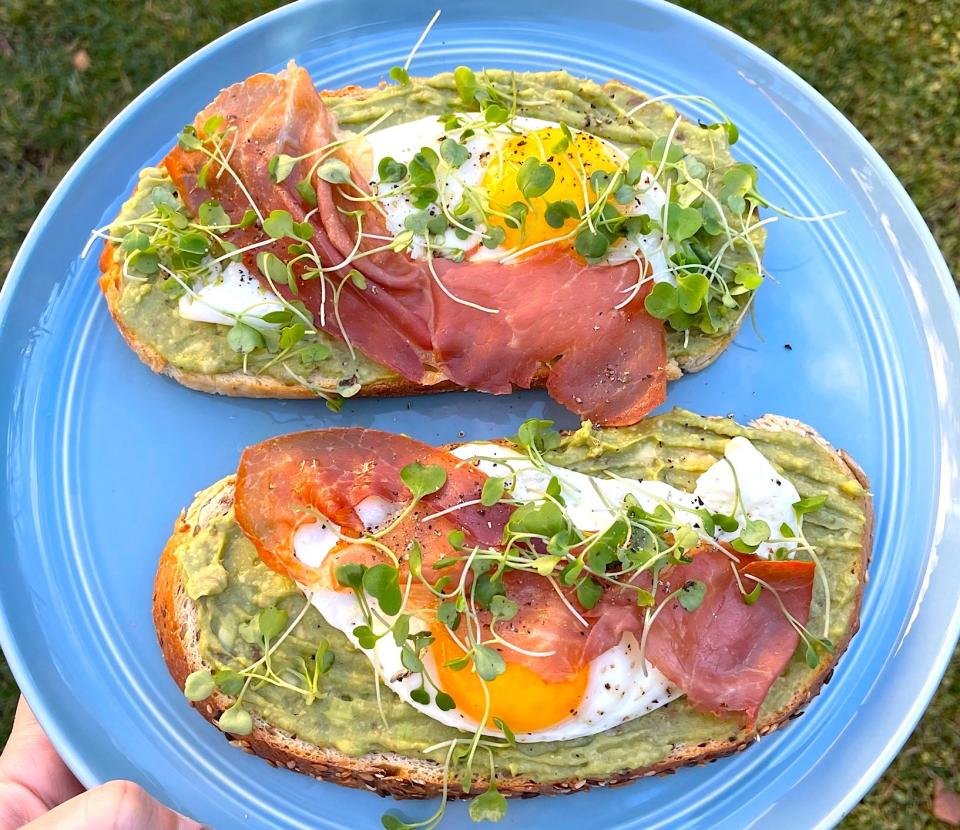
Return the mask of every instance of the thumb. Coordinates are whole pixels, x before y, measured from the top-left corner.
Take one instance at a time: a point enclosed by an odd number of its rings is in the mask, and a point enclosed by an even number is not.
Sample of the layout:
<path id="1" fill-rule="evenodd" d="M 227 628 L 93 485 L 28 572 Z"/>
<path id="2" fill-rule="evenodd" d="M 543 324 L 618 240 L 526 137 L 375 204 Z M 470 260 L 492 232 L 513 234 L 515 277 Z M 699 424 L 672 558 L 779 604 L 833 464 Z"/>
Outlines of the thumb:
<path id="1" fill-rule="evenodd" d="M 139 786 L 129 781 L 112 781 L 88 791 L 64 803 L 26 825 L 22 830 L 144 830 L 204 830 L 202 825 L 167 808 L 154 799 Z"/>

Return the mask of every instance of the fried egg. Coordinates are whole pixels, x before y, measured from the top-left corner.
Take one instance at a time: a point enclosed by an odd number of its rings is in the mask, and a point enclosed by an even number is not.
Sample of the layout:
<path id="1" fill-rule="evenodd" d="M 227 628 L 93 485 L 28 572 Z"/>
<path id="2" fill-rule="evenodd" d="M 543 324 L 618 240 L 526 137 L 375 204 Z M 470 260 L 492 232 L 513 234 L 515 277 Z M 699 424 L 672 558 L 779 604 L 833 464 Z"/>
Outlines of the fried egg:
<path id="1" fill-rule="evenodd" d="M 501 259 L 518 250 L 556 241 L 573 227 L 572 222 L 559 229 L 548 224 L 545 213 L 548 203 L 570 201 L 582 213 L 590 186 L 583 181 L 598 171 L 613 173 L 627 158 L 614 144 L 584 131 L 571 131 L 572 141 L 567 140 L 559 123 L 518 116 L 507 125 L 479 130 L 461 141 L 468 154 L 465 161 L 446 175 L 437 198 L 425 208 L 432 216 L 442 213 L 454 218 L 461 202 L 479 199 L 491 212 L 491 224 L 503 230 L 504 240 L 492 250 L 481 244 L 487 226 L 480 224 L 474 233 L 447 228 L 437 254 L 468 259 Z M 381 162 L 388 158 L 408 166 L 424 147 L 440 155 L 444 139 L 461 137 L 460 130 L 449 131 L 434 115 L 370 132 L 347 145 L 358 168 L 369 172 L 368 185 L 378 197 L 390 232 L 395 236 L 404 232 L 408 218 L 424 208 L 415 205 L 408 190 L 401 183 L 381 182 L 377 176 Z M 624 262 L 638 250 L 652 264 L 654 279 L 672 279 L 667 262 L 672 249 L 659 232 L 618 241 L 603 259 L 607 262 Z M 520 229 L 506 218 L 512 205 L 525 202 L 516 174 L 529 158 L 552 167 L 555 179 L 544 195 L 528 199 L 529 211 Z M 668 201 L 665 192 L 647 171 L 643 172 L 634 201 L 623 207 L 624 213 L 661 219 Z M 426 237 L 418 233 L 409 251 L 415 259 L 427 257 Z M 573 248 L 572 237 L 557 242 Z M 460 115 L 465 125 L 472 116 Z"/>
<path id="2" fill-rule="evenodd" d="M 609 526 L 611 516 L 629 492 L 647 511 L 668 503 L 680 518 L 699 528 L 698 507 L 732 512 L 739 481 L 741 506 L 752 519 L 762 519 L 775 529 L 789 507 L 799 498 L 795 489 L 746 438 L 734 438 L 727 444 L 725 456 L 700 476 L 693 494 L 661 482 L 595 477 L 556 466 L 536 467 L 527 456 L 511 448 L 487 442 L 463 444 L 452 451 L 455 456 L 472 463 L 489 476 L 505 476 L 513 498 L 523 501 L 541 497 L 552 476 L 557 478 L 570 520 L 580 531 L 597 531 Z M 618 644 L 588 663 L 579 673 L 559 683 L 546 681 L 528 666 L 507 662 L 507 670 L 486 685 L 491 699 L 491 716 L 483 732 L 499 735 L 492 718 L 497 717 L 510 726 L 520 743 L 567 740 L 603 732 L 644 715 L 684 694 L 642 656 L 634 634 L 626 633 Z M 483 687 L 471 667 L 457 672 L 444 664 L 464 654 L 443 625 L 432 626 L 435 641 L 422 656 L 426 671 L 455 702 L 456 707 L 445 712 L 432 697 L 427 704 L 414 700 L 411 694 L 421 686 L 421 677 L 403 667 L 400 648 L 390 636 L 380 637 L 373 649 L 362 649 L 384 684 L 411 706 L 440 723 L 469 732 L 477 730 L 485 708 Z M 366 622 L 353 592 L 326 588 L 304 591 L 328 624 L 342 632 L 356 649 L 361 647 L 352 631 Z M 340 529 L 331 523 L 316 522 L 299 527 L 294 538 L 295 555 L 305 564 L 317 569 L 338 543 Z M 403 506 L 370 496 L 355 509 L 369 531 L 389 523 Z M 411 632 L 428 630 L 428 624 L 415 616 L 411 617 Z M 382 614 L 376 599 L 368 597 L 371 606 Z M 389 625 L 394 619 L 383 615 Z"/>

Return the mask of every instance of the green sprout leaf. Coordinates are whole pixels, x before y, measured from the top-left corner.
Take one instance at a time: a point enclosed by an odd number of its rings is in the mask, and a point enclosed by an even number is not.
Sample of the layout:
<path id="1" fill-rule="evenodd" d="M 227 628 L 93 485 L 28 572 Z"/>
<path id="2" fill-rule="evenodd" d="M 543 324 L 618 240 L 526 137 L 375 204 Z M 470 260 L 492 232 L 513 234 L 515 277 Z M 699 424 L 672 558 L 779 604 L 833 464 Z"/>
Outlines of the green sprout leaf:
<path id="1" fill-rule="evenodd" d="M 461 615 L 457 608 L 455 603 L 451 601 L 443 601 L 438 605 L 436 613 L 437 619 L 444 625 L 452 630 L 456 630 L 460 626 Z"/>
<path id="2" fill-rule="evenodd" d="M 679 300 L 677 288 L 666 282 L 657 282 L 644 301 L 645 309 L 654 317 L 658 319 L 667 319 L 679 309 Z"/>
<path id="3" fill-rule="evenodd" d="M 651 592 L 644 589 L 638 589 L 637 592 L 636 602 L 639 607 L 652 607 L 655 602 L 655 597 Z"/>
<path id="4" fill-rule="evenodd" d="M 400 66 L 393 66 L 389 71 L 389 75 L 390 79 L 401 85 L 408 85 L 410 82 L 410 77 L 407 70 Z"/>
<path id="5" fill-rule="evenodd" d="M 677 275 L 677 283 L 676 290 L 677 304 L 682 311 L 691 314 L 695 314 L 706 304 L 709 287 L 709 280 L 702 272 L 685 272 Z"/>
<path id="6" fill-rule="evenodd" d="M 216 685 L 224 694 L 233 696 L 238 694 L 242 689 L 245 681 L 243 677 L 239 672 L 228 669 L 218 671 L 213 677 Z"/>
<path id="7" fill-rule="evenodd" d="M 771 534 L 769 526 L 765 521 L 746 517 L 740 536 L 741 541 L 746 545 L 755 547 L 770 539 Z"/>
<path id="8" fill-rule="evenodd" d="M 225 711 L 220 717 L 217 722 L 218 727 L 224 732 L 242 736 L 249 735 L 252 731 L 253 727 L 253 723 L 251 715 L 239 705 L 234 705 Z"/>
<path id="9" fill-rule="evenodd" d="M 743 594 L 743 599 L 744 603 L 751 606 L 755 604 L 759 598 L 762 590 L 762 585 L 758 582 L 751 591 Z"/>
<path id="10" fill-rule="evenodd" d="M 317 195 L 316 190 L 311 182 L 307 179 L 303 179 L 296 185 L 295 189 L 300 196 L 304 203 L 311 207 L 317 207 Z"/>
<path id="11" fill-rule="evenodd" d="M 268 172 L 273 182 L 279 184 L 288 178 L 297 162 L 297 159 L 284 154 L 277 154 L 272 157 L 268 163 Z"/>
<path id="12" fill-rule="evenodd" d="M 469 68 L 465 66 L 460 66 L 455 69 L 454 74 L 454 79 L 458 95 L 461 101 L 468 107 L 476 104 L 476 93 L 478 88 L 478 84 L 474 72 Z"/>
<path id="13" fill-rule="evenodd" d="M 376 646 L 377 638 L 370 627 L 366 625 L 362 625 L 354 628 L 352 634 L 358 641 L 359 646 L 363 649 L 368 650 L 372 649 Z"/>
<path id="14" fill-rule="evenodd" d="M 671 142 L 667 151 L 667 136 L 662 136 L 655 141 L 650 152 L 650 162 L 658 166 L 663 160 L 665 150 L 666 152 L 666 164 L 675 164 L 682 159 L 685 153 L 682 145 L 675 140 Z"/>
<path id="15" fill-rule="evenodd" d="M 492 681 L 506 670 L 506 666 L 502 656 L 495 649 L 479 643 L 474 646 L 473 653 L 473 660 L 478 674 L 483 680 Z"/>
<path id="16" fill-rule="evenodd" d="M 291 273 L 287 264 L 274 254 L 267 251 L 261 251 L 257 256 L 257 266 L 259 271 L 270 281 L 277 284 L 289 285 L 291 281 Z"/>
<path id="17" fill-rule="evenodd" d="M 183 129 L 177 136 L 178 142 L 183 149 L 194 151 L 202 149 L 202 141 L 197 137 L 196 128 L 192 125 L 186 125 Z"/>
<path id="18" fill-rule="evenodd" d="M 407 166 L 404 164 L 395 160 L 388 156 L 381 159 L 378 165 L 378 176 L 381 183 L 395 183 L 400 181 L 406 177 L 407 173 Z"/>
<path id="19" fill-rule="evenodd" d="M 327 182 L 335 184 L 346 184 L 352 182 L 352 177 L 349 168 L 346 163 L 339 159 L 328 159 L 317 169 L 317 176 Z"/>
<path id="20" fill-rule="evenodd" d="M 481 492 L 481 504 L 484 506 L 491 506 L 497 503 L 502 497 L 504 492 L 506 479 L 502 477 L 488 477 L 484 483 Z"/>
<path id="21" fill-rule="evenodd" d="M 534 565 L 538 574 L 543 577 L 547 577 L 551 575 L 556 567 L 563 558 L 561 555 L 544 555 L 538 557 L 535 561 Z"/>
<path id="22" fill-rule="evenodd" d="M 508 110 L 500 104 L 488 104 L 483 111 L 484 119 L 490 124 L 495 126 L 504 123 L 508 120 L 510 115 Z"/>
<path id="23" fill-rule="evenodd" d="M 494 249 L 503 243 L 506 237 L 505 231 L 502 227 L 496 226 L 487 227 L 486 233 L 486 237 L 483 242 L 484 247 L 490 249 Z"/>
<path id="24" fill-rule="evenodd" d="M 513 202 L 507 210 L 509 218 L 505 219 L 506 224 L 511 227 L 517 229 L 522 228 L 526 220 L 529 210 L 528 206 L 521 202 Z"/>
<path id="25" fill-rule="evenodd" d="M 411 181 L 417 188 L 432 184 L 436 181 L 436 169 L 439 159 L 435 151 L 425 146 L 411 158 L 408 172 Z"/>
<path id="26" fill-rule="evenodd" d="M 517 174 L 517 183 L 520 190 L 525 199 L 529 200 L 543 195 L 548 191 L 555 181 L 555 170 L 551 165 L 542 163 L 536 158 L 530 157 L 523 162 Z"/>
<path id="27" fill-rule="evenodd" d="M 277 239 L 289 237 L 294 237 L 293 220 L 291 214 L 284 210 L 273 210 L 263 223 L 263 228 L 266 234 L 272 238 Z"/>
<path id="28" fill-rule="evenodd" d="M 552 501 L 539 502 L 528 502 L 518 507 L 511 515 L 504 530 L 508 533 L 529 533 L 547 538 L 551 538 L 568 527 L 562 510 Z"/>
<path id="29" fill-rule="evenodd" d="M 806 514 L 817 511 L 823 507 L 826 502 L 826 495 L 820 495 L 803 498 L 793 504 L 793 508 L 798 518 Z"/>
<path id="30" fill-rule="evenodd" d="M 755 263 L 750 262 L 740 263 L 734 268 L 733 274 L 735 283 L 749 290 L 754 290 L 760 286 L 763 281 L 763 277 L 759 272 Z"/>
<path id="31" fill-rule="evenodd" d="M 560 434 L 557 430 L 552 429 L 554 421 L 532 418 L 522 423 L 516 435 L 511 439 L 513 443 L 523 448 L 541 453 L 556 449 L 560 444 L 561 439 Z"/>
<path id="32" fill-rule="evenodd" d="M 177 241 L 177 249 L 183 253 L 199 259 L 209 251 L 209 241 L 202 233 L 192 233 L 183 234 Z"/>
<path id="33" fill-rule="evenodd" d="M 455 140 L 451 138 L 445 138 L 440 146 L 440 156 L 450 167 L 456 169 L 462 166 L 466 162 L 469 157 L 469 152 L 466 147 Z"/>
<path id="34" fill-rule="evenodd" d="M 148 249 L 150 245 L 150 238 L 143 232 L 137 229 L 133 229 L 124 236 L 121 244 L 121 248 L 125 254 L 134 251 L 144 251 Z M 201 212 L 204 206 L 201 205 Z"/>
<path id="35" fill-rule="evenodd" d="M 472 799 L 468 810 L 471 820 L 478 822 L 483 821 L 498 822 L 505 817 L 507 810 L 507 800 L 496 788 L 493 781 L 484 793 Z"/>
<path id="36" fill-rule="evenodd" d="M 593 579 L 587 578 L 578 585 L 577 590 L 577 598 L 579 602 L 585 609 L 589 610 L 596 606 L 603 594 L 603 588 Z"/>
<path id="37" fill-rule="evenodd" d="M 514 734 L 508 724 L 499 717 L 494 716 L 493 720 L 496 726 L 502 731 L 507 742 L 512 746 L 516 746 L 516 739 Z"/>
<path id="38" fill-rule="evenodd" d="M 454 699 L 448 694 L 441 691 L 437 691 L 435 697 L 435 702 L 438 708 L 442 711 L 452 711 L 456 706 Z"/>
<path id="39" fill-rule="evenodd" d="M 498 594 L 492 597 L 489 606 L 494 621 L 504 620 L 508 621 L 514 618 L 519 610 L 517 603 L 507 598 L 503 595 Z"/>
<path id="40" fill-rule="evenodd" d="M 238 321 L 227 333 L 227 343 L 233 351 L 244 354 L 248 354 L 256 349 L 264 346 L 265 342 L 262 334 L 257 329 L 242 322 Z"/>
<path id="41" fill-rule="evenodd" d="M 412 462 L 401 469 L 400 474 L 402 480 L 417 501 L 440 490 L 446 482 L 446 472 L 441 465 L 424 465 L 419 462 Z"/>
<path id="42" fill-rule="evenodd" d="M 703 601 L 706 593 L 707 587 L 705 583 L 699 580 L 688 580 L 680 590 L 677 597 L 680 604 L 687 612 L 692 612 L 699 608 Z"/>
<path id="43" fill-rule="evenodd" d="M 361 590 L 364 571 L 366 570 L 364 566 L 358 563 L 346 563 L 337 566 L 335 570 L 335 577 L 339 585 L 357 590 Z"/>
<path id="44" fill-rule="evenodd" d="M 641 180 L 644 169 L 650 162 L 649 154 L 646 148 L 640 148 L 630 155 L 624 177 L 625 181 L 628 185 L 635 186 Z"/>
<path id="45" fill-rule="evenodd" d="M 215 688 L 215 683 L 212 675 L 208 669 L 200 669 L 189 674 L 185 680 L 183 692 L 186 698 L 191 701 L 200 701 L 209 697 L 213 692 Z"/>
<path id="46" fill-rule="evenodd" d="M 603 233 L 592 231 L 587 226 L 578 233 L 575 239 L 575 250 L 582 256 L 587 259 L 597 259 L 603 256 L 607 251 L 609 247 L 609 238 Z"/>
<path id="47" fill-rule="evenodd" d="M 330 649 L 329 642 L 326 638 L 322 638 L 318 644 L 314 657 L 314 664 L 318 674 L 324 674 L 328 672 L 335 662 L 335 655 Z"/>
<path id="48" fill-rule="evenodd" d="M 231 222 L 229 217 L 222 207 L 219 201 L 212 199 L 204 202 L 199 206 L 198 213 L 198 217 L 202 225 L 216 229 L 222 229 L 230 226 Z"/>
<path id="49" fill-rule="evenodd" d="M 362 582 L 365 591 L 378 601 L 383 612 L 390 616 L 398 614 L 402 604 L 402 594 L 400 589 L 397 567 L 383 563 L 371 566 L 363 575 Z"/>
<path id="50" fill-rule="evenodd" d="M 668 207 L 667 216 L 667 231 L 670 238 L 679 243 L 693 236 L 702 226 L 703 222 L 701 213 L 698 209 L 690 207 L 683 207 L 672 202 Z"/>
<path id="51" fill-rule="evenodd" d="M 553 228 L 559 229 L 570 219 L 579 219 L 580 214 L 576 203 L 568 199 L 550 203 L 547 207 L 544 213 L 544 217 L 548 225 Z"/>
<path id="52" fill-rule="evenodd" d="M 286 627 L 288 620 L 288 613 L 284 610 L 273 607 L 261 611 L 258 616 L 258 625 L 260 632 L 268 642 L 278 636 Z"/>

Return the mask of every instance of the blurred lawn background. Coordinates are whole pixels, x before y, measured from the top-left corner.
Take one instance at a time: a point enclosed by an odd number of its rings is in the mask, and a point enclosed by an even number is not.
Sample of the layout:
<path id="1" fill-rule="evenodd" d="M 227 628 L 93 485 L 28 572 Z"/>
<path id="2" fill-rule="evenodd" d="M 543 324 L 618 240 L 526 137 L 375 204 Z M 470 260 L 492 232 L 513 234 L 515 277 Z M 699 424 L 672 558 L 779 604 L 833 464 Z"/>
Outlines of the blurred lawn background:
<path id="1" fill-rule="evenodd" d="M 135 3 L 83 0 L 0 0 L 0 231 L 0 278 L 6 275 L 20 242 L 49 193 L 86 145 L 127 102 L 170 67 L 225 31 L 280 4 L 264 0 L 151 0 Z M 906 186 L 936 236 L 954 275 L 960 276 L 960 0 L 791 0 L 729 3 L 722 0 L 683 0 L 682 4 L 746 37 L 798 72 L 845 113 L 878 150 Z M 847 829 L 944 827 L 930 811 L 936 779 L 960 791 L 960 657 L 958 653 L 931 707 L 897 760 L 842 826 Z M 17 697 L 15 682 L 0 655 L 0 746 L 5 742 Z"/>

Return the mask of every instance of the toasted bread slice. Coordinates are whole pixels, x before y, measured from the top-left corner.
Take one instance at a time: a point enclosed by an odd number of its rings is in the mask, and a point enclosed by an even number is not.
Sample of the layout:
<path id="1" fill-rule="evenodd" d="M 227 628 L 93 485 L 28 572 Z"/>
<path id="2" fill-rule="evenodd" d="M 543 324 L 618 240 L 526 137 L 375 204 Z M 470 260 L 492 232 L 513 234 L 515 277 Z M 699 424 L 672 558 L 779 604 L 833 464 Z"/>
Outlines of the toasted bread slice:
<path id="1" fill-rule="evenodd" d="M 311 389 L 292 380 L 236 370 L 219 373 L 207 373 L 183 369 L 168 360 L 156 346 L 124 324 L 119 308 L 123 277 L 120 264 L 113 260 L 113 246 L 108 242 L 100 262 L 101 268 L 100 286 L 110 313 L 125 340 L 142 362 L 155 372 L 169 377 L 187 387 L 204 392 L 240 397 L 263 398 L 308 398 L 317 396 Z M 679 379 L 683 374 L 699 372 L 714 362 L 737 335 L 745 317 L 741 315 L 724 335 L 710 337 L 696 333 L 697 348 L 673 356 L 668 342 L 667 380 Z M 461 389 L 437 372 L 419 384 L 385 370 L 383 379 L 365 383 L 356 395 L 360 397 L 373 397 L 421 394 Z M 326 90 L 321 93 L 326 98 L 346 98 L 362 96 L 370 91 L 362 87 L 353 85 L 336 90 Z M 337 377 L 321 377 L 313 375 L 310 383 L 317 388 L 333 393 L 337 391 Z M 550 368 L 545 367 L 534 377 L 531 388 L 538 389 L 545 387 Z M 682 118 L 682 124 L 691 124 L 690 119 Z M 674 335 L 678 343 L 681 335 Z"/>
<path id="2" fill-rule="evenodd" d="M 574 792 L 586 788 L 624 783 L 642 777 L 670 772 L 682 766 L 700 765 L 746 748 L 750 743 L 802 714 L 801 710 L 829 680 L 840 657 L 859 627 L 859 614 L 872 545 L 873 525 L 872 505 L 866 475 L 844 451 L 834 450 L 815 430 L 796 421 L 768 414 L 750 425 L 761 430 L 796 432 L 816 441 L 828 451 L 831 465 L 841 474 L 856 480 L 865 490 L 860 502 L 865 520 L 860 539 L 860 550 L 852 569 L 858 584 L 849 623 L 829 659 L 823 659 L 805 686 L 797 689 L 782 707 L 763 714 L 750 734 L 733 725 L 729 739 L 676 744 L 668 755 L 657 763 L 623 770 L 604 777 L 539 781 L 524 777 L 497 778 L 498 791 L 510 796 Z M 271 763 L 321 779 L 400 798 L 424 798 L 439 795 L 444 782 L 443 767 L 430 760 L 391 753 L 368 754 L 355 757 L 331 748 L 319 747 L 275 727 L 254 713 L 254 729 L 247 737 L 227 737 L 232 744 L 261 757 Z M 155 581 L 153 616 L 163 656 L 176 683 L 182 688 L 189 673 L 207 667 L 200 653 L 197 605 L 187 595 L 176 552 L 179 545 L 215 518 L 232 511 L 235 479 L 232 475 L 199 494 L 190 509 L 180 517 L 162 555 Z M 234 701 L 217 690 L 207 699 L 193 704 L 212 724 Z M 475 779 L 473 795 L 483 791 L 487 782 Z M 449 797 L 464 797 L 458 786 L 450 790 Z"/>

